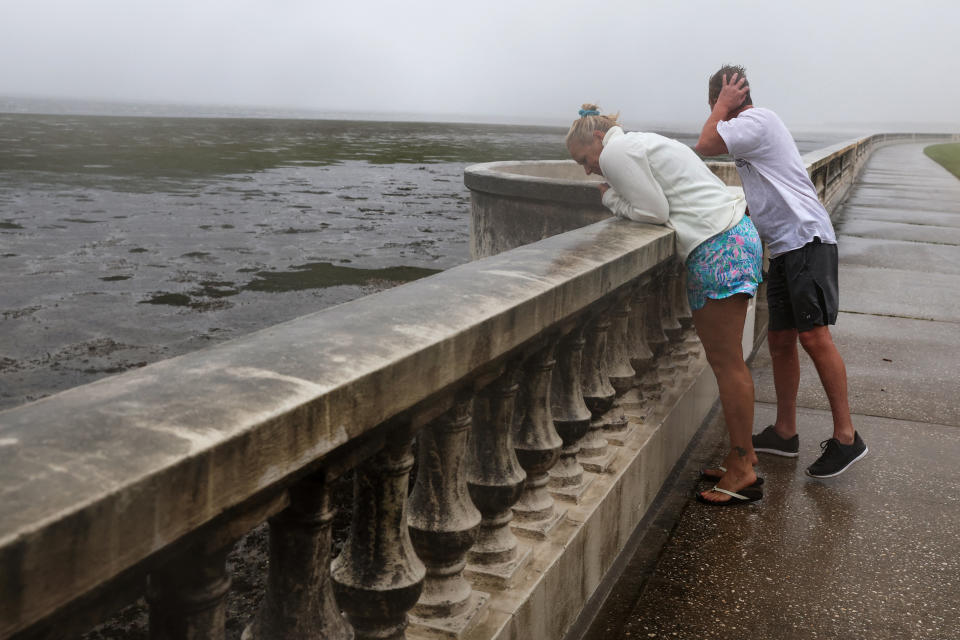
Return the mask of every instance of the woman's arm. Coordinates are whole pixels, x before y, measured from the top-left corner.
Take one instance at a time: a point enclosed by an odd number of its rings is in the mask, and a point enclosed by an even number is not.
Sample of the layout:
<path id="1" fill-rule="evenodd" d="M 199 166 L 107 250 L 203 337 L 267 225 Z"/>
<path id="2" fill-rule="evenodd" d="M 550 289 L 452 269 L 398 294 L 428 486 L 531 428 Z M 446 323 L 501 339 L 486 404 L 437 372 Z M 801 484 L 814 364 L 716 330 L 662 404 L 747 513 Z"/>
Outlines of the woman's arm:
<path id="1" fill-rule="evenodd" d="M 654 224 L 665 224 L 669 219 L 669 204 L 663 191 L 653 174 L 646 155 L 641 150 L 627 149 L 620 144 L 605 149 L 600 158 L 600 164 L 604 176 L 611 187 L 603 192 L 602 203 L 616 215 L 636 221 Z"/>

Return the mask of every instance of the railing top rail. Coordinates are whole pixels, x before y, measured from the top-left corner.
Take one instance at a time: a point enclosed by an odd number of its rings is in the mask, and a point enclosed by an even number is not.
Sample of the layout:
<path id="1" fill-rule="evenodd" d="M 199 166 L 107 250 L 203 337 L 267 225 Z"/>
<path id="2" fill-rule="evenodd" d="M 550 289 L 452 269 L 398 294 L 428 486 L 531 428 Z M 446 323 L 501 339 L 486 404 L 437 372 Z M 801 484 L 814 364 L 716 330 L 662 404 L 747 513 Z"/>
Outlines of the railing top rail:
<path id="1" fill-rule="evenodd" d="M 606 294 L 664 261 L 674 253 L 672 230 L 610 219 L 276 326 L 218 346 L 157 363 L 0 413 L 0 628 L 0 634 L 32 623 L 54 608 L 86 592 L 337 448 L 460 381 L 585 309 Z"/>
<path id="2" fill-rule="evenodd" d="M 858 145 L 869 141 L 872 136 L 857 138 L 846 140 L 824 148 L 815 150 L 802 155 L 802 159 L 808 171 L 812 170 L 822 162 L 856 147 Z"/>

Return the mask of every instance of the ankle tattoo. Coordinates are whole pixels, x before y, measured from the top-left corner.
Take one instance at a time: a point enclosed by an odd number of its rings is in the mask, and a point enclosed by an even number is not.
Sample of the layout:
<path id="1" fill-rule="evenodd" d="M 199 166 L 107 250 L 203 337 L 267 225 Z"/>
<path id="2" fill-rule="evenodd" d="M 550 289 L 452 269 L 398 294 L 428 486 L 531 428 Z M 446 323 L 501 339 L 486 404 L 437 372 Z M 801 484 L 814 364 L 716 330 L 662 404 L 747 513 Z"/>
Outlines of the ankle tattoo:
<path id="1" fill-rule="evenodd" d="M 747 451 L 743 448 L 738 446 L 733 448 L 737 453 L 740 458 L 744 457 L 747 455 Z"/>

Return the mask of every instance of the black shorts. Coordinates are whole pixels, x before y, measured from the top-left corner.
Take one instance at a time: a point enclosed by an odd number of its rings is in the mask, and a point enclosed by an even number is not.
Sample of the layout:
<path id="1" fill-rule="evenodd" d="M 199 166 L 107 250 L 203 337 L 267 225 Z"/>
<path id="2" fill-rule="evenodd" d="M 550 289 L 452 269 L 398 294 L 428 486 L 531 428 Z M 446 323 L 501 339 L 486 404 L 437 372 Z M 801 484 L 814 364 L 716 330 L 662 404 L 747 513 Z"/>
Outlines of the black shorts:
<path id="1" fill-rule="evenodd" d="M 769 331 L 795 329 L 801 332 L 820 326 L 835 324 L 838 312 L 838 261 L 837 244 L 823 244 L 818 237 L 812 242 L 770 260 L 767 288 L 767 295 L 769 314 Z"/>

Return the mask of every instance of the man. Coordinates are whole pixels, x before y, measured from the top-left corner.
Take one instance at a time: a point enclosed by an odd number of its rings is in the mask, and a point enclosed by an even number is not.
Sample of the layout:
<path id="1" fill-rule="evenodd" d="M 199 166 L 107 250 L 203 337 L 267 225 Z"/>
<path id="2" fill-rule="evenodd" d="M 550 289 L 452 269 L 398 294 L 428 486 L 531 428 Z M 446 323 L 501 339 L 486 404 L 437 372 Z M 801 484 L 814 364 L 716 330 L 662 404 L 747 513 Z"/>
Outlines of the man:
<path id="1" fill-rule="evenodd" d="M 771 255 L 767 288 L 769 315 L 768 345 L 771 353 L 777 402 L 777 421 L 752 437 L 755 451 L 791 457 L 800 455 L 796 424 L 796 409 L 799 380 L 798 340 L 814 363 L 830 404 L 834 424 L 833 437 L 823 443 L 821 457 L 806 469 L 809 476 L 823 478 L 837 476 L 869 451 L 852 424 L 849 409 L 845 366 L 827 326 L 836 322 L 838 307 L 838 265 L 836 239 L 828 212 L 822 206 L 790 133 L 776 114 L 768 109 L 754 107 L 743 67 L 723 66 L 709 80 L 708 101 L 712 111 L 703 128 L 695 150 L 706 157 L 729 153 L 735 162 L 744 190 L 749 212 Z"/>

